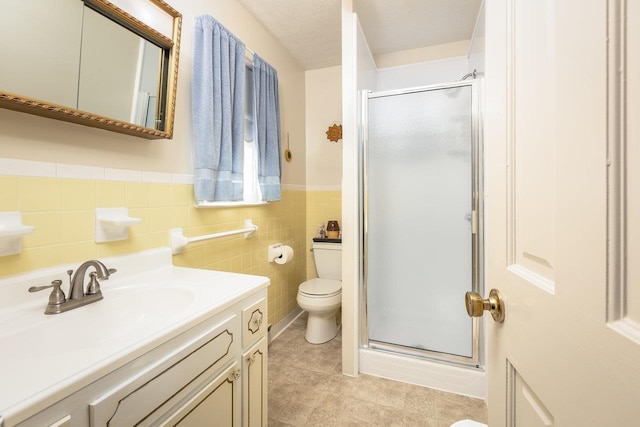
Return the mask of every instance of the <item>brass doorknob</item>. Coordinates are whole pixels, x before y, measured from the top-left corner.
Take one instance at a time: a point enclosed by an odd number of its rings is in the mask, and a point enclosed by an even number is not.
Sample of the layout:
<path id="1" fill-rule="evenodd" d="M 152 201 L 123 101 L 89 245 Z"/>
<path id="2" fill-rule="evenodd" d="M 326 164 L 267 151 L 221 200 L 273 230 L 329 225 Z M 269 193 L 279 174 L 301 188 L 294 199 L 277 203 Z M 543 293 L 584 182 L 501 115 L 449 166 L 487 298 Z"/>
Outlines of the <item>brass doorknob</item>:
<path id="1" fill-rule="evenodd" d="M 467 312 L 470 317 L 481 317 L 485 310 L 489 311 L 496 322 L 500 323 L 504 322 L 505 314 L 504 302 L 500 295 L 499 291 L 496 289 L 491 289 L 488 299 L 483 299 L 478 293 L 472 292 L 466 292 L 465 297 L 465 303 Z"/>

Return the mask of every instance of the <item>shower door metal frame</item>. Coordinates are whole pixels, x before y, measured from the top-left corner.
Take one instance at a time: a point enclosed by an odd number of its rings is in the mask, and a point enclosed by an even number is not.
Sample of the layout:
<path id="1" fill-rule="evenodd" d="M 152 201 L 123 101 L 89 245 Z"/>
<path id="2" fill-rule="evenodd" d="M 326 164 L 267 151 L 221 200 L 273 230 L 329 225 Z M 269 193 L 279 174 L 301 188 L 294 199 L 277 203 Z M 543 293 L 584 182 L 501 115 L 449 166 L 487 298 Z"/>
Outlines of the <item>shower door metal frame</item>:
<path id="1" fill-rule="evenodd" d="M 361 263 L 360 268 L 361 297 L 360 302 L 361 309 L 360 330 L 360 347 L 380 351 L 478 368 L 482 368 L 484 364 L 483 349 L 481 345 L 481 318 L 476 317 L 472 318 L 472 356 L 469 357 L 373 341 L 368 337 L 368 310 L 367 299 L 368 280 L 367 275 L 368 255 L 366 250 L 368 243 L 368 221 L 367 216 L 368 194 L 368 166 L 367 161 L 368 137 L 368 103 L 370 99 L 461 87 L 471 87 L 472 162 L 472 291 L 482 294 L 484 287 L 483 249 L 484 245 L 483 226 L 483 180 L 482 157 L 483 150 L 481 105 L 480 98 L 483 80 L 477 79 L 449 83 L 378 92 L 361 91 L 359 135 L 359 168 L 359 185 L 362 190 L 359 202 L 359 215 L 362 220 L 360 254 Z M 460 295 L 460 304 L 464 305 L 464 295 Z"/>

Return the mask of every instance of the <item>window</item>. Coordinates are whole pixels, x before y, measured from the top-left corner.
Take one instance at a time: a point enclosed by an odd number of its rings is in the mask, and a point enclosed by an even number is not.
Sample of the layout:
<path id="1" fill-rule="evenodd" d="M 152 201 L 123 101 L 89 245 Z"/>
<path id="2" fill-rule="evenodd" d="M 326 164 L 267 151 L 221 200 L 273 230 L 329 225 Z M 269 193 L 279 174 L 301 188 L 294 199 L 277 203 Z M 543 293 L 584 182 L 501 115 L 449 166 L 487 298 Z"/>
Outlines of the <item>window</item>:
<path id="1" fill-rule="evenodd" d="M 251 56 L 247 55 L 245 66 L 245 77 L 244 127 L 243 131 L 244 135 L 243 166 L 243 200 L 233 201 L 198 202 L 198 206 L 203 207 L 224 207 L 251 204 L 265 204 L 266 202 L 262 200 L 262 193 L 259 185 L 258 172 L 258 154 L 256 146 L 255 136 L 257 131 L 257 124 L 255 118 L 255 103 L 253 73 L 253 67 Z"/>
<path id="2" fill-rule="evenodd" d="M 192 105 L 197 114 L 193 114 L 194 180 L 194 192 L 200 206 L 231 206 L 241 204 L 260 204 L 281 199 L 281 182 L 280 143 L 281 135 L 277 71 L 259 56 L 245 49 L 244 44 L 212 17 L 205 15 L 196 18 L 196 35 L 194 42 L 192 93 Z M 217 42 L 220 46 L 226 43 L 233 55 L 221 55 L 222 50 L 212 49 Z M 220 68 L 219 78 L 211 71 Z M 259 77 L 260 84 L 255 87 L 253 83 Z M 226 204 L 217 201 L 235 201 Z"/>
<path id="3" fill-rule="evenodd" d="M 247 203 L 257 203 L 263 201 L 258 179 L 258 160 L 255 139 L 256 130 L 255 111 L 255 102 L 253 76 L 253 71 L 251 63 L 247 60 L 245 75 L 245 100 L 244 123 L 244 166 L 243 173 L 244 177 L 243 196 L 243 201 Z"/>

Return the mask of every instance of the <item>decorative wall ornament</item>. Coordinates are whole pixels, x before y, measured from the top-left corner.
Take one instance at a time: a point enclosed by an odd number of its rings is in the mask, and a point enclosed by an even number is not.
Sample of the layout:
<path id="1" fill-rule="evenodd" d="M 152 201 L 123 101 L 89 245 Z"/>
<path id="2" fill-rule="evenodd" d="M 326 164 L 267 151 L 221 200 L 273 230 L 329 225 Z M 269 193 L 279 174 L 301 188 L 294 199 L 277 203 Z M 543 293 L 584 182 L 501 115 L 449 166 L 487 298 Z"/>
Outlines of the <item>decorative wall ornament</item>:
<path id="1" fill-rule="evenodd" d="M 289 142 L 289 134 L 287 131 L 287 149 L 285 149 L 284 153 L 284 157 L 287 162 L 291 162 L 292 160 L 292 153 L 290 149 Z"/>
<path id="2" fill-rule="evenodd" d="M 333 142 L 337 142 L 342 139 L 342 126 L 343 125 L 334 123 L 334 124 L 329 127 L 327 133 L 326 131 L 327 136 L 327 139 Z"/>

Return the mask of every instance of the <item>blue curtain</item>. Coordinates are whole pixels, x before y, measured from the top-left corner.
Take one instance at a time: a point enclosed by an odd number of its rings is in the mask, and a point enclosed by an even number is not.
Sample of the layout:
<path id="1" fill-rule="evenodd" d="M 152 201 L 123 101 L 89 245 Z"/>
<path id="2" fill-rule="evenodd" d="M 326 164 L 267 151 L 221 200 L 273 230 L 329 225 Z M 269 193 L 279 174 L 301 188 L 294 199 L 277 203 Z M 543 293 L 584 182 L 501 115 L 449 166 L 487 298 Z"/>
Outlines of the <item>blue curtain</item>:
<path id="1" fill-rule="evenodd" d="M 281 171 L 280 140 L 281 136 L 280 123 L 280 116 L 277 73 L 275 69 L 254 53 L 253 62 L 253 69 L 257 132 L 256 137 L 258 153 L 258 178 L 263 200 L 272 201 L 281 200 L 281 187 L 280 183 Z"/>
<path id="2" fill-rule="evenodd" d="M 245 67 L 245 47 L 243 42 L 238 39 L 213 17 L 205 15 L 195 18 L 195 29 L 192 86 L 192 103 L 194 159 L 194 189 L 196 200 L 200 202 L 242 200 L 243 196 L 243 115 Z"/>

